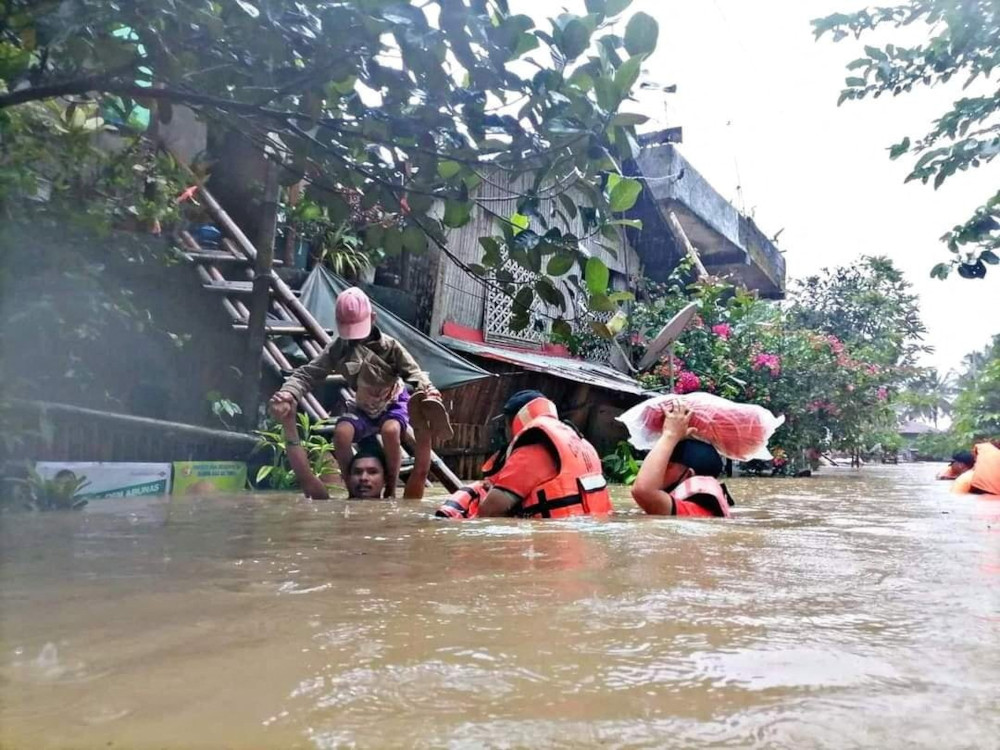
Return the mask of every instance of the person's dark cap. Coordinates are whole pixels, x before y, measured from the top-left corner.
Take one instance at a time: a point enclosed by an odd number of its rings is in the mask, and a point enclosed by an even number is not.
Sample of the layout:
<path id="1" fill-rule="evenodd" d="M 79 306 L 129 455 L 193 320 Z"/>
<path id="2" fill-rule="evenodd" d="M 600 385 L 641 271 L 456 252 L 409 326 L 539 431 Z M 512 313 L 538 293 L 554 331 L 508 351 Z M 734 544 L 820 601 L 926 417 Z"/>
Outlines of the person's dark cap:
<path id="1" fill-rule="evenodd" d="M 544 394 L 536 390 L 522 390 L 510 396 L 504 405 L 503 410 L 503 414 L 509 418 L 513 418 L 524 406 L 538 398 L 546 398 Z"/>
<path id="2" fill-rule="evenodd" d="M 972 467 L 975 463 L 975 459 L 973 455 L 970 451 L 960 451 L 952 454 L 952 463 L 961 463 Z"/>
<path id="3" fill-rule="evenodd" d="M 670 463 L 679 463 L 693 470 L 695 475 L 715 477 L 720 476 L 723 470 L 723 459 L 716 449 L 707 443 L 692 439 L 685 439 L 678 443 L 671 456 Z"/>

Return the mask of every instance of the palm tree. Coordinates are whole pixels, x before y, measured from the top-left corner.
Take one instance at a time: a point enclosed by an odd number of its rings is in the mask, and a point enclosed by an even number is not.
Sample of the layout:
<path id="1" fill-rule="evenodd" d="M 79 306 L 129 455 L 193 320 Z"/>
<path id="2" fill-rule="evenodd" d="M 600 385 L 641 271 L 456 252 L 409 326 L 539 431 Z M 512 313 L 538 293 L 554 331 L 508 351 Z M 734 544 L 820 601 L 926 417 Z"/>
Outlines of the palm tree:
<path id="1" fill-rule="evenodd" d="M 903 410 L 902 414 L 905 419 L 930 419 L 937 429 L 939 417 L 951 415 L 952 410 L 952 399 L 956 391 L 954 373 L 950 371 L 942 376 L 936 368 L 927 368 L 909 384 L 907 391 L 902 395 Z"/>

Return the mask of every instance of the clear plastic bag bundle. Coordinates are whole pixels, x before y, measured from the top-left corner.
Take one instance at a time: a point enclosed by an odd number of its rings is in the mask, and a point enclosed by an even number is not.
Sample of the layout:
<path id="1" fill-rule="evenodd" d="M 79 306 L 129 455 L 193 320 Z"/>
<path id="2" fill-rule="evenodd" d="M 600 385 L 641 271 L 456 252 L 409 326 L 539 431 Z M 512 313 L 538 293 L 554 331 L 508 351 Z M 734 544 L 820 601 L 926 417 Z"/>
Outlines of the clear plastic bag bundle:
<path id="1" fill-rule="evenodd" d="M 761 406 L 736 403 L 708 393 L 696 392 L 681 395 L 673 394 L 652 398 L 628 410 L 617 419 L 628 428 L 630 443 L 639 450 L 650 450 L 661 435 L 664 417 L 660 405 L 672 400 L 685 404 L 691 411 L 690 426 L 695 429 L 694 437 L 709 443 L 725 457 L 740 461 L 772 459 L 767 447 L 768 441 L 778 427 L 784 423 L 784 417 L 775 415 Z"/>

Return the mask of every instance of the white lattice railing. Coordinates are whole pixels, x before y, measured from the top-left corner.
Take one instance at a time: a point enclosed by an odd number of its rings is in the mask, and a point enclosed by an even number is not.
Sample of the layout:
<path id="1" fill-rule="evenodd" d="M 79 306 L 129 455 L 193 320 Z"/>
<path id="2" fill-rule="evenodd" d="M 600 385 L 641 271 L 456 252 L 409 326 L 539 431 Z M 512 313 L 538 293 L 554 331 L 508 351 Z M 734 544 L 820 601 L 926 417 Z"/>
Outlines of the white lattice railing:
<path id="1" fill-rule="evenodd" d="M 484 338 L 489 343 L 510 343 L 537 348 L 550 340 L 552 319 L 561 314 L 559 309 L 545 304 L 536 298 L 532 312 L 537 314 L 533 315 L 528 326 L 520 331 L 514 331 L 510 325 L 513 314 L 513 300 L 497 286 L 491 285 L 486 289 L 484 323 Z M 594 313 L 588 316 L 585 304 L 577 298 L 573 299 L 569 293 L 569 287 L 564 285 L 563 292 L 570 303 L 568 312 L 571 325 L 578 330 L 590 330 L 589 321 L 594 319 L 606 322 L 612 317 L 612 313 Z M 531 284 L 537 279 L 536 274 L 508 259 L 502 268 L 510 273 L 516 285 Z M 609 343 L 598 347 L 589 354 L 588 359 L 604 362 L 610 361 L 612 347 Z"/>

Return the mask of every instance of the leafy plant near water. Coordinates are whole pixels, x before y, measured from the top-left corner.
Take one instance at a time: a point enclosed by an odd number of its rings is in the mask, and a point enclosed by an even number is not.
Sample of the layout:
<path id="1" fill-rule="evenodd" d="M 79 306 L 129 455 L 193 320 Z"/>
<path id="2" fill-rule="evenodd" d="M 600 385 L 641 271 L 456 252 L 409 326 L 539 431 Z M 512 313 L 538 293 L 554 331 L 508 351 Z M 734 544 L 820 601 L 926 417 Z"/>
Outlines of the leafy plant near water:
<path id="1" fill-rule="evenodd" d="M 602 465 L 606 476 L 610 481 L 630 486 L 635 482 L 641 463 L 635 456 L 631 445 L 626 441 L 620 441 L 617 446 L 615 452 L 602 458 Z"/>
<path id="2" fill-rule="evenodd" d="M 299 488 L 299 484 L 287 460 L 287 443 L 281 426 L 271 422 L 266 429 L 255 431 L 261 437 L 254 451 L 267 450 L 270 454 L 271 464 L 260 467 L 253 482 L 255 488 L 260 488 L 265 481 L 267 487 L 277 490 L 287 490 Z M 338 468 L 333 456 L 333 447 L 330 441 L 317 430 L 333 423 L 329 419 L 311 423 L 307 415 L 301 413 L 297 414 L 301 444 L 307 453 L 312 471 L 318 478 L 336 473 Z"/>
<path id="3" fill-rule="evenodd" d="M 72 472 L 64 470 L 57 473 L 53 478 L 45 479 L 33 467 L 28 466 L 26 478 L 5 478 L 8 491 L 4 492 L 5 504 L 10 507 L 19 507 L 39 511 L 78 510 L 87 505 L 88 500 L 75 497 L 77 493 L 90 484 L 85 476 L 78 477 Z"/>
<path id="4" fill-rule="evenodd" d="M 209 392 L 206 396 L 210 404 L 213 415 L 229 430 L 233 430 L 234 426 L 229 422 L 242 414 L 242 408 L 235 402 L 222 396 L 222 394 L 214 390 Z"/>

